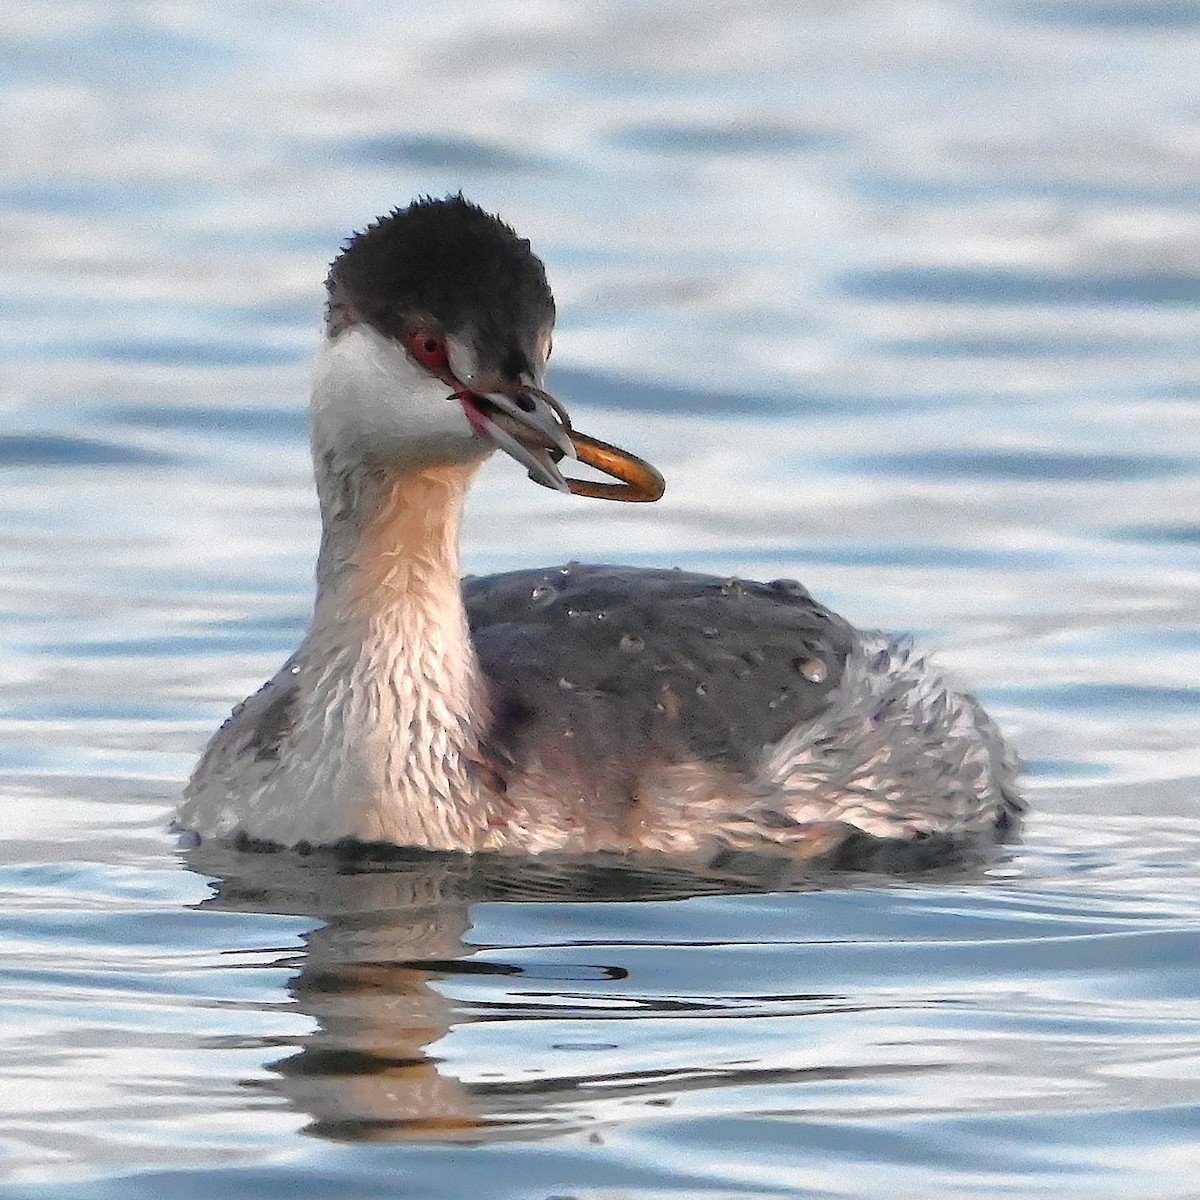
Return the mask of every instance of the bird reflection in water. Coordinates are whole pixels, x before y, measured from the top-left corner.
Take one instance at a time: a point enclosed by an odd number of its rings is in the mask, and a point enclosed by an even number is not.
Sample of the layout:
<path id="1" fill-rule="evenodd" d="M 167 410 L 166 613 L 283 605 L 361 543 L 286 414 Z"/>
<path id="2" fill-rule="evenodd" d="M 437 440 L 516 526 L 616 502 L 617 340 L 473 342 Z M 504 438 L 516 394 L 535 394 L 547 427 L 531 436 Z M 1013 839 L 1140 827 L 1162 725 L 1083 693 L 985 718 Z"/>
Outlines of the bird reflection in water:
<path id="1" fill-rule="evenodd" d="M 297 970 L 287 989 L 299 1010 L 313 1019 L 317 1028 L 297 1040 L 293 1051 L 267 1064 L 269 1076 L 246 1084 L 264 1088 L 311 1118 L 305 1132 L 340 1142 L 443 1138 L 468 1140 L 562 1130 L 578 1106 L 580 1088 L 607 1080 L 565 1075 L 514 1080 L 511 1061 L 496 1070 L 497 1079 L 462 1082 L 440 1057 L 438 1043 L 466 1023 L 540 1014 L 556 1018 L 609 1016 L 628 996 L 597 1009 L 594 992 L 571 1005 L 570 991 L 625 977 L 622 967 L 595 961 L 597 950 L 581 949 L 578 963 L 537 964 L 524 995 L 508 990 L 502 1012 L 489 1011 L 485 1003 L 455 1000 L 455 983 L 483 975 L 527 978 L 530 967 L 480 957 L 481 946 L 471 942 L 472 905 L 489 901 L 639 901 L 811 887 L 814 880 L 789 859 L 739 859 L 696 867 L 655 857 L 592 856 L 588 859 L 521 858 L 400 851 L 386 858 L 350 860 L 331 853 L 249 853 L 211 842 L 186 851 L 189 867 L 214 879 L 215 894 L 201 905 L 206 909 L 308 916 L 321 923 L 305 935 L 303 951 L 280 956 L 275 965 Z M 649 999 L 643 1007 L 678 1010 L 681 1002 Z M 537 988 L 550 977 L 564 984 L 550 994 Z M 646 1093 L 644 1078 L 630 1088 Z"/>

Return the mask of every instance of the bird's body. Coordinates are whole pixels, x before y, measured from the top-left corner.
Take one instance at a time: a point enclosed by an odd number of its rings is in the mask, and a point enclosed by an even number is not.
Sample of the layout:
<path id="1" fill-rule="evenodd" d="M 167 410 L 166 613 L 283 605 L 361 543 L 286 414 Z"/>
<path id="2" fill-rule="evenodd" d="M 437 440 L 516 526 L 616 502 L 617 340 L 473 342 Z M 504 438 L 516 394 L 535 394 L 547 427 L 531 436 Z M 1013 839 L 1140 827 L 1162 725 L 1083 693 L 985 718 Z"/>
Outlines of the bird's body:
<path id="1" fill-rule="evenodd" d="M 331 269 L 329 311 L 314 387 L 314 457 L 324 522 L 314 619 L 302 646 L 274 679 L 237 709 L 209 745 L 188 788 L 179 823 L 207 837 L 241 836 L 282 845 L 370 842 L 471 851 L 649 850 L 688 854 L 721 847 L 811 855 L 829 852 L 848 838 L 987 840 L 1013 826 L 1018 810 L 1015 758 L 979 704 L 901 646 L 855 630 L 790 581 L 759 584 L 680 572 L 576 564 L 460 582 L 457 547 L 460 515 L 470 477 L 496 441 L 544 483 L 566 487 L 548 455 L 569 448 L 538 402 L 553 308 L 539 263 L 505 226 L 458 199 L 418 202 L 359 235 Z M 483 308 L 470 304 L 477 273 L 483 280 Z"/>

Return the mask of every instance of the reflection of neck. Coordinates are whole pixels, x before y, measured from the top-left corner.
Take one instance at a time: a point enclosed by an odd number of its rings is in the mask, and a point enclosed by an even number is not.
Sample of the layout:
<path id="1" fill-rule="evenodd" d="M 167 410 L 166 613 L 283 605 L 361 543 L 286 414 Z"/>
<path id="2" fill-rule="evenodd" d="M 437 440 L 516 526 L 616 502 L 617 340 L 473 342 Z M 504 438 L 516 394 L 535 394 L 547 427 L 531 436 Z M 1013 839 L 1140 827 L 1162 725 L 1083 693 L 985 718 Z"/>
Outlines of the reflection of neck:
<path id="1" fill-rule="evenodd" d="M 443 966 L 467 952 L 463 940 L 470 926 L 467 896 L 474 896 L 476 873 L 461 856 L 429 856 L 390 864 L 387 870 L 347 871 L 334 857 L 238 853 L 212 840 L 185 854 L 191 870 L 219 881 L 217 893 L 200 906 L 213 911 L 294 914 L 308 919 L 302 954 L 284 950 L 276 963 L 295 975 L 288 986 L 299 1012 L 316 1026 L 298 1038 L 286 1057 L 268 1064 L 268 1086 L 299 1113 L 311 1116 L 308 1133 L 344 1141 L 384 1141 L 451 1134 L 480 1124 L 479 1103 L 451 1073 L 442 1074 L 426 1047 L 472 1018 L 431 986 L 422 960 Z"/>
<path id="2" fill-rule="evenodd" d="M 469 636 L 458 576 L 458 532 L 465 491 L 476 464 L 441 466 L 400 474 L 360 464 L 338 471 L 328 459 L 317 464 L 323 526 L 314 621 L 298 657 L 298 684 L 307 701 L 298 734 L 306 759 L 324 777 L 320 783 L 327 799 L 351 825 L 342 835 L 412 844 L 465 847 L 474 843 L 469 810 L 477 806 L 475 728 L 480 708 L 477 664 Z"/>

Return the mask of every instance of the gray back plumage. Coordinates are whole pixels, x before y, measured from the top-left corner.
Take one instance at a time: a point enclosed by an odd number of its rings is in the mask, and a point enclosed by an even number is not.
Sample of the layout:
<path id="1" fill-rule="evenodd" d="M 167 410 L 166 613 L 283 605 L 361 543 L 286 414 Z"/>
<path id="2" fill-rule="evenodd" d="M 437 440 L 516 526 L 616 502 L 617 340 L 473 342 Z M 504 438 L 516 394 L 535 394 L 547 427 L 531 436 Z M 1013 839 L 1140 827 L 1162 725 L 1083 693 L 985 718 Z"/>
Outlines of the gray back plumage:
<path id="1" fill-rule="evenodd" d="M 847 623 L 815 602 L 795 581 L 756 583 L 671 570 L 572 564 L 463 581 L 473 640 L 494 701 L 490 743 L 515 767 L 570 737 L 572 756 L 591 764 L 598 777 L 626 771 L 632 779 L 650 762 L 709 762 L 750 773 L 768 746 L 825 709 L 838 684 L 854 635 Z"/>

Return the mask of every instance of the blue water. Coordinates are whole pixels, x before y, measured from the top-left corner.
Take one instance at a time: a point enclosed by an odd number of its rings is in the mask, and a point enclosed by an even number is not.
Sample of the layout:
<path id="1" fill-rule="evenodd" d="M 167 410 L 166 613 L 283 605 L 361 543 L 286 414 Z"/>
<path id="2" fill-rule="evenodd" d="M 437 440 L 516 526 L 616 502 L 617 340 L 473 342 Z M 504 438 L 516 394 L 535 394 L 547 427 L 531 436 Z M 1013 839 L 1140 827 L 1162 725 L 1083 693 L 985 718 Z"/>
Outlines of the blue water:
<path id="1" fill-rule="evenodd" d="M 0 1196 L 53 1200 L 177 1196 L 514 1197 L 1195 1197 L 1200 1163 L 1200 364 L 1200 9 L 1182 0 L 900 3 L 514 2 L 157 5 L 15 0 L 0 11 L 0 357 L 0 813 Z M 749 863 L 718 876 L 638 862 L 491 864 L 436 857 L 350 869 L 314 858 L 181 849 L 166 822 L 203 739 L 293 648 L 307 619 L 316 531 L 302 411 L 326 264 L 347 232 L 413 195 L 460 189 L 511 220 L 545 257 L 561 310 L 551 382 L 584 430 L 634 449 L 664 469 L 670 490 L 658 506 L 608 507 L 544 493 L 503 461 L 484 473 L 463 542 L 473 572 L 576 557 L 800 579 L 859 624 L 913 632 L 979 692 L 1028 761 L 1032 817 L 1022 842 L 983 867 L 908 876 L 811 876 Z"/>

